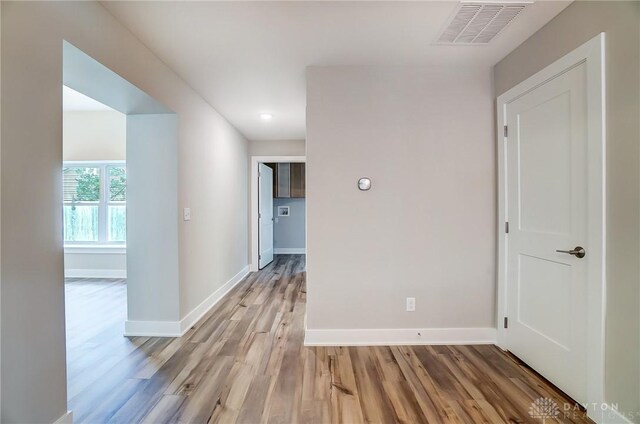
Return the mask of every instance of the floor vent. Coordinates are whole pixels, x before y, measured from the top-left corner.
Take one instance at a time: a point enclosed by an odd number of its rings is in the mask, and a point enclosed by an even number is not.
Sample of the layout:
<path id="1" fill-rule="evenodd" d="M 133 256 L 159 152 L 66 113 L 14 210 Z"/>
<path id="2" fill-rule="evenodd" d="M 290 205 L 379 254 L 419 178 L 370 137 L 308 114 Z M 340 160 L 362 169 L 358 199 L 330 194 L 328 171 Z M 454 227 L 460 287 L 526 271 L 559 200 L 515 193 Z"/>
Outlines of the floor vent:
<path id="1" fill-rule="evenodd" d="M 515 19 L 518 14 L 530 3 L 485 3 L 463 2 L 459 6 L 454 15 L 437 41 L 437 44 L 487 44 L 511 22 Z"/>

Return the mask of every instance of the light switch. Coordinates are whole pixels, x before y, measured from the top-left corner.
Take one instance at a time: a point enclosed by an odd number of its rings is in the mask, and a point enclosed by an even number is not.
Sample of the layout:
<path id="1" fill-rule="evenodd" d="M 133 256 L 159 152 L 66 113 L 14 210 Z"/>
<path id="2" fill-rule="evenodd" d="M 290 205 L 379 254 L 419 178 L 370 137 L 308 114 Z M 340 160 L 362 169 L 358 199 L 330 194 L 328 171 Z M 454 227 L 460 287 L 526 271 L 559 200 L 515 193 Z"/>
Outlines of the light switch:
<path id="1" fill-rule="evenodd" d="M 188 221 L 191 220 L 191 213 L 190 208 L 184 208 L 183 211 L 183 219 L 184 221 Z"/>
<path id="2" fill-rule="evenodd" d="M 412 297 L 408 297 L 407 299 L 406 297 L 406 311 L 411 312 L 415 311 L 416 303 L 416 299 Z"/>

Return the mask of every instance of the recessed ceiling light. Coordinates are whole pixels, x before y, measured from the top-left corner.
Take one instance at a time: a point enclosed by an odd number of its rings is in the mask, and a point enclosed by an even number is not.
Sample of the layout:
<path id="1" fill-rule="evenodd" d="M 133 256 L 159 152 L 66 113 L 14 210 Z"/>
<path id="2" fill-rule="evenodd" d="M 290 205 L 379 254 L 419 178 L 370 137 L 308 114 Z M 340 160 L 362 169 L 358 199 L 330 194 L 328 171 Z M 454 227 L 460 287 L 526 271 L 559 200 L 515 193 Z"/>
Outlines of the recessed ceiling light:
<path id="1" fill-rule="evenodd" d="M 261 120 L 266 121 L 271 121 L 273 119 L 273 115 L 269 113 L 261 113 L 260 116 Z"/>

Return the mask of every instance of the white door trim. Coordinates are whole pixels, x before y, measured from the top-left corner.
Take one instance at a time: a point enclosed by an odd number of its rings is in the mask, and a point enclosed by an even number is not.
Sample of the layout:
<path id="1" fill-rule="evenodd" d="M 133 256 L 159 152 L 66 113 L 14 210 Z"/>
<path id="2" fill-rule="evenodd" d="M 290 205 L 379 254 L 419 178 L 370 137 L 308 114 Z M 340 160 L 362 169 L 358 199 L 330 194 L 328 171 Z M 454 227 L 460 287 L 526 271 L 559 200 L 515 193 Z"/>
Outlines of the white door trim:
<path id="1" fill-rule="evenodd" d="M 251 156 L 251 174 L 250 189 L 251 193 L 250 206 L 251 211 L 250 214 L 251 242 L 250 240 L 251 258 L 250 271 L 254 272 L 258 271 L 258 163 L 265 163 L 300 162 L 306 162 L 306 156 Z"/>
<path id="2" fill-rule="evenodd" d="M 602 260 L 591 260 L 588 272 L 587 302 L 588 316 L 587 390 L 588 402 L 600 404 L 604 402 L 604 363 L 606 276 L 605 259 L 606 255 L 605 176 L 606 145 L 605 82 L 605 34 L 601 33 L 589 41 L 506 92 L 497 98 L 498 189 L 498 250 L 497 343 L 503 350 L 507 348 L 508 329 L 504 329 L 503 320 L 507 315 L 507 253 L 508 235 L 505 231 L 505 224 L 509 219 L 507 206 L 506 151 L 506 139 L 503 130 L 506 120 L 506 105 L 555 77 L 582 63 L 586 64 L 587 92 L 588 148 L 587 158 L 588 174 L 588 228 L 589 254 Z M 597 423 L 603 422 L 602 411 L 598 408 L 589 408 L 589 416 Z"/>

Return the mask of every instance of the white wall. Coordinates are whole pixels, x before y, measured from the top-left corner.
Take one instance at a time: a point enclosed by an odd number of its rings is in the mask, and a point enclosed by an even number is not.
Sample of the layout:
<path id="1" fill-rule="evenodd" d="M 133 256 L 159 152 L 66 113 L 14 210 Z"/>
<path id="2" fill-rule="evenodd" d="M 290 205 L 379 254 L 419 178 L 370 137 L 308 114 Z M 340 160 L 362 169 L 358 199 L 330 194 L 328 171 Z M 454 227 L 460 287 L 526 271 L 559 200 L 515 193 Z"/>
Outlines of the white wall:
<path id="1" fill-rule="evenodd" d="M 338 329 L 481 328 L 478 334 L 492 334 L 495 323 L 495 161 L 492 78 L 491 69 L 431 67 L 312 67 L 307 70 L 307 260 L 308 291 L 307 329 Z M 370 191 L 362 192 L 357 189 L 357 180 L 363 176 L 371 177 L 373 185 Z M 405 297 L 416 297 L 416 312 L 405 312 Z"/>
<path id="2" fill-rule="evenodd" d="M 64 270 L 66 278 L 127 278 L 126 248 L 122 247 L 87 248 L 83 247 L 78 248 L 66 247 L 64 255 Z"/>
<path id="3" fill-rule="evenodd" d="M 116 111 L 63 111 L 63 161 L 91 161 L 126 160 L 126 115 Z M 96 278 L 126 278 L 126 252 L 124 248 L 92 249 L 65 249 L 64 261 L 65 277 Z"/>
<path id="4" fill-rule="evenodd" d="M 178 317 L 183 317 L 247 265 L 247 142 L 234 128 L 99 4 L 94 2 L 2 2 L 2 20 L 1 177 L 2 187 L 1 292 L 2 422 L 53 422 L 66 413 L 66 390 L 61 190 L 62 136 L 62 48 L 66 40 L 152 96 L 178 115 L 178 204 L 191 207 L 193 220 L 178 224 L 180 300 Z"/>
<path id="5" fill-rule="evenodd" d="M 208 119 L 195 119 L 195 112 L 191 118 L 179 119 L 179 133 L 191 132 L 202 136 L 179 146 L 179 206 L 191 208 L 191 221 L 181 221 L 179 235 L 180 253 L 180 314 L 182 319 L 211 294 L 248 265 L 248 197 L 248 156 L 247 143 L 243 136 L 238 132 L 219 115 L 213 115 Z"/>
<path id="6" fill-rule="evenodd" d="M 305 140 L 276 140 L 272 141 L 249 141 L 249 155 L 252 156 L 305 156 Z"/>
<path id="7" fill-rule="evenodd" d="M 64 111 L 63 116 L 63 160 L 68 161 L 90 161 L 113 160 L 126 160 L 126 115 L 116 111 Z"/>
<path id="8" fill-rule="evenodd" d="M 179 260 L 178 230 L 174 223 L 179 219 L 177 210 L 178 184 L 178 164 L 176 160 L 178 147 L 175 143 L 177 128 L 176 116 L 171 114 L 143 114 L 127 116 L 127 156 L 128 160 L 127 193 L 127 319 L 125 325 L 125 334 L 140 335 L 140 323 L 175 322 L 180 319 L 180 309 Z M 146 258 L 155 258 L 154 263 L 150 263 Z M 161 172 L 154 168 L 161 163 Z M 162 196 L 157 196 L 158 191 L 162 191 Z"/>
<path id="9" fill-rule="evenodd" d="M 572 4 L 495 66 L 495 93 L 496 97 L 603 31 L 606 35 L 606 112 L 607 174 L 606 277 L 607 291 L 605 351 L 605 401 L 618 404 L 620 412 L 627 413 L 634 422 L 640 422 L 640 268 L 638 259 L 640 255 L 640 2 L 579 1 Z"/>

